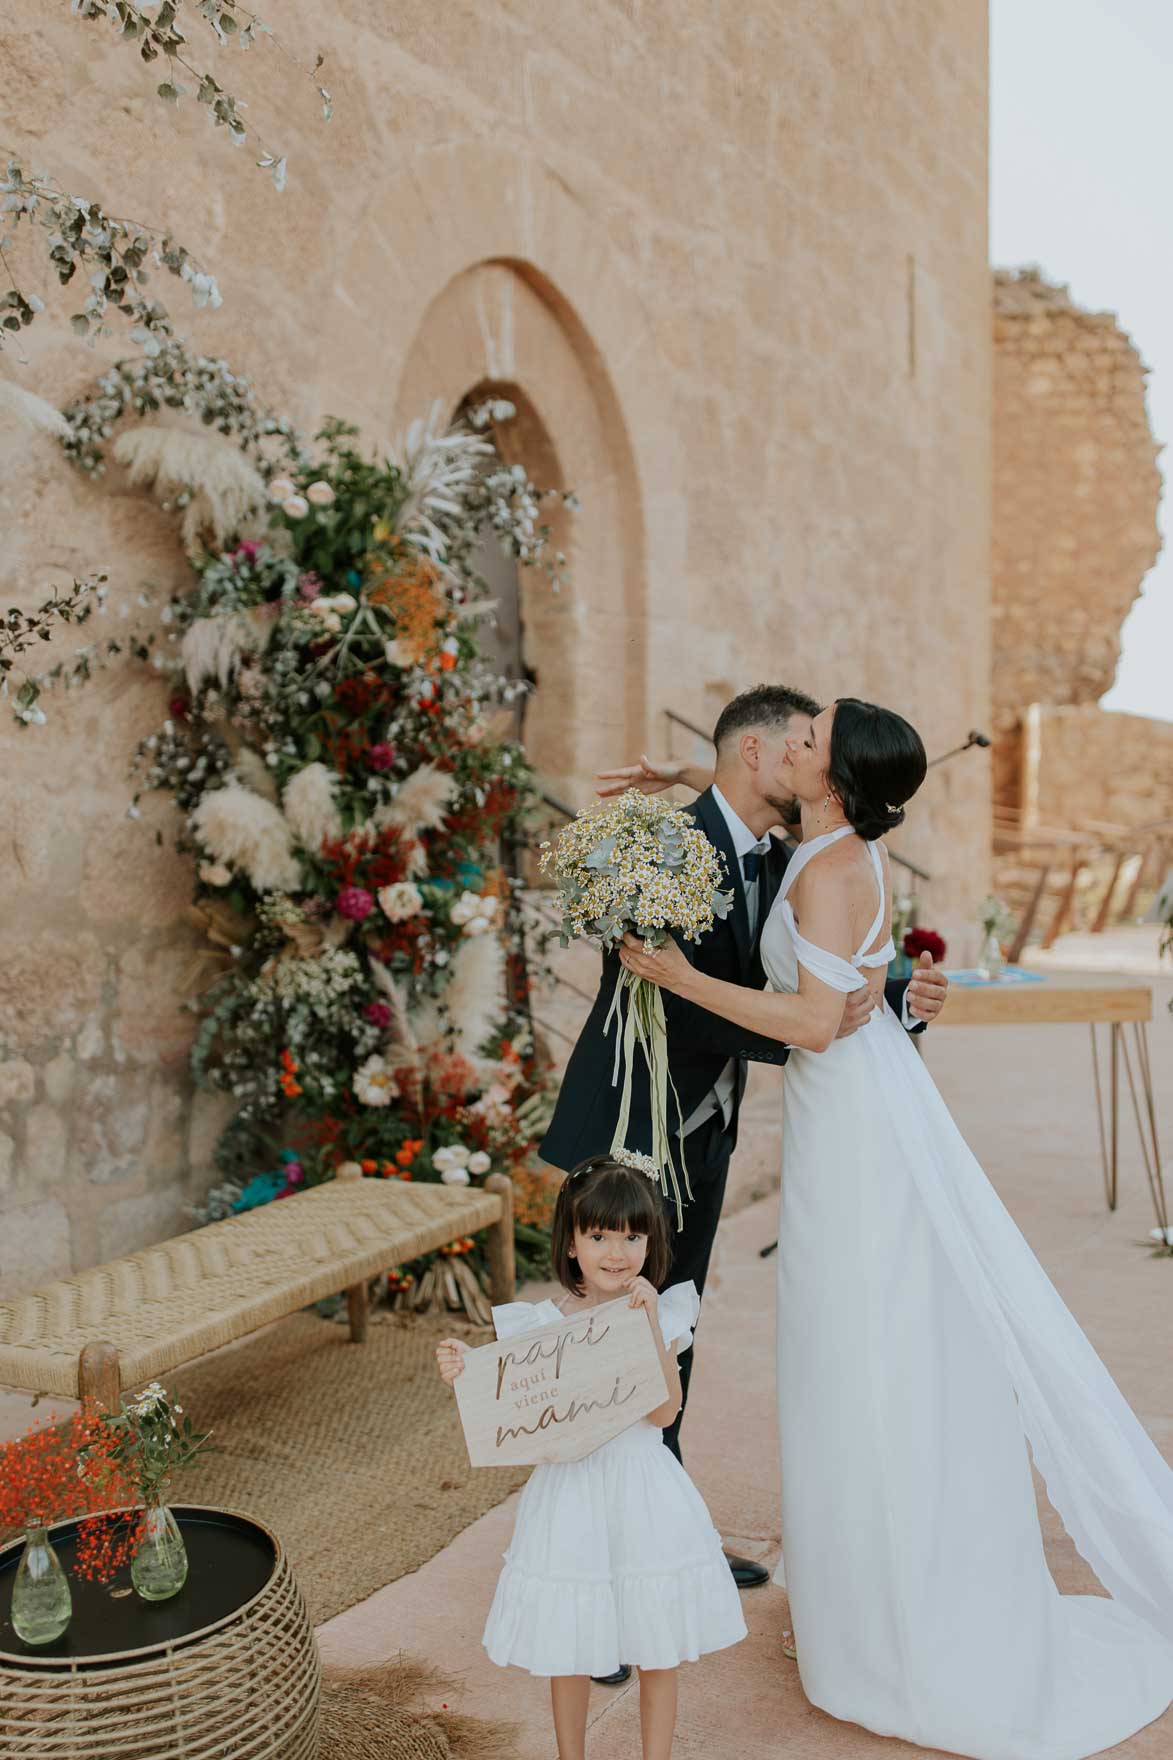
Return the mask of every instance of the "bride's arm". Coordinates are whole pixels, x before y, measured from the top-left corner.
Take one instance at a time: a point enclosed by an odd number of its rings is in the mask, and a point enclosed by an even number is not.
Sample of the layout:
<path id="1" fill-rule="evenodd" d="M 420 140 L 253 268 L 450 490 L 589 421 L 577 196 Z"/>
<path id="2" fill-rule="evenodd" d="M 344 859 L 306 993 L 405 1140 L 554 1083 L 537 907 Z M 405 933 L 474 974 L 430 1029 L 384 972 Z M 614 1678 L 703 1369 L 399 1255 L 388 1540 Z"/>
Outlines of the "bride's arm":
<path id="1" fill-rule="evenodd" d="M 652 955 L 644 955 L 642 942 L 629 935 L 619 956 L 627 969 L 662 986 L 683 998 L 758 1034 L 813 1051 L 825 1051 L 839 1032 L 848 995 L 821 982 L 800 964 L 798 994 L 761 991 L 709 977 L 692 966 L 673 941 Z M 819 886 L 802 899 L 804 937 L 829 952 L 849 960 L 852 950 L 847 883 L 839 875 L 823 873 Z"/>
<path id="2" fill-rule="evenodd" d="M 647 794 L 658 793 L 678 784 L 693 790 L 697 794 L 702 793 L 713 784 L 714 772 L 712 768 L 688 763 L 655 763 L 644 755 L 637 764 L 598 774 L 596 794 L 605 799 L 618 795 L 633 787 Z"/>

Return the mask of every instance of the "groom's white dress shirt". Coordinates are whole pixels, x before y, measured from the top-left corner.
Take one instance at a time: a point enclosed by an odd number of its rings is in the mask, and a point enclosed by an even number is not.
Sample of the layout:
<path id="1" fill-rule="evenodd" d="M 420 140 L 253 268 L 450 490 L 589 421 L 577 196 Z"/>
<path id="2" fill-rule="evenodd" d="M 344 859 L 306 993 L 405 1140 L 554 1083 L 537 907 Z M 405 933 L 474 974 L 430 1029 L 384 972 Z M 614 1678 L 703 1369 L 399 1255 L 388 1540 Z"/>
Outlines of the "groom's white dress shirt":
<path id="1" fill-rule="evenodd" d="M 737 1060 L 731 1058 L 723 1068 L 714 1086 L 688 1117 L 683 1128 L 685 1136 L 690 1134 L 719 1110 L 726 1125 L 731 1121 L 737 1085 Z M 770 837 L 756 838 L 725 798 L 715 783 L 712 788 L 712 795 L 726 823 L 738 863 L 743 864 L 743 858 L 752 851 L 763 861 L 771 848 Z M 756 935 L 760 908 L 761 882 L 757 874 L 752 881 L 746 879 L 743 865 L 742 881 L 747 906 L 751 943 Z"/>

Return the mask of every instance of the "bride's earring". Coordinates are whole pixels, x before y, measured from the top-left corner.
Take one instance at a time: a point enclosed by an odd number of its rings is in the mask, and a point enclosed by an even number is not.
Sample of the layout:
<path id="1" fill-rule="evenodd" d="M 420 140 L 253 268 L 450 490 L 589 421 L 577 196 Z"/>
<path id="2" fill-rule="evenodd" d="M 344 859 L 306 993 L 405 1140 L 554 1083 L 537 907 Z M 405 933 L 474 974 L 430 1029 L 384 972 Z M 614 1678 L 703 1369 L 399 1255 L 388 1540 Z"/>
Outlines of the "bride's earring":
<path id="1" fill-rule="evenodd" d="M 831 804 L 832 798 L 831 794 L 829 792 L 824 799 L 824 811 L 828 810 Z"/>

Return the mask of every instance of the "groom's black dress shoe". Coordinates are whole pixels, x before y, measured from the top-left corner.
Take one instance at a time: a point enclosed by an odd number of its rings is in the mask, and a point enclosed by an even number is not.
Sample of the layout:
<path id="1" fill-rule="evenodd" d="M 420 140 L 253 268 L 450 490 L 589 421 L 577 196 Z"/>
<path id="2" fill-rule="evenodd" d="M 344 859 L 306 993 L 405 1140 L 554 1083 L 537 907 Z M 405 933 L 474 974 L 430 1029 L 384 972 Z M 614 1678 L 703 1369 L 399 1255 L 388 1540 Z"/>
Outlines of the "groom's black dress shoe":
<path id="1" fill-rule="evenodd" d="M 611 1674 L 599 1677 L 592 1676 L 591 1678 L 595 1683 L 610 1686 L 617 1686 L 623 1684 L 631 1678 L 632 1672 L 631 1666 L 624 1664 Z"/>
<path id="2" fill-rule="evenodd" d="M 770 1574 L 767 1568 L 754 1561 L 739 1556 L 726 1553 L 725 1555 L 738 1590 L 764 1585 L 768 1581 Z"/>

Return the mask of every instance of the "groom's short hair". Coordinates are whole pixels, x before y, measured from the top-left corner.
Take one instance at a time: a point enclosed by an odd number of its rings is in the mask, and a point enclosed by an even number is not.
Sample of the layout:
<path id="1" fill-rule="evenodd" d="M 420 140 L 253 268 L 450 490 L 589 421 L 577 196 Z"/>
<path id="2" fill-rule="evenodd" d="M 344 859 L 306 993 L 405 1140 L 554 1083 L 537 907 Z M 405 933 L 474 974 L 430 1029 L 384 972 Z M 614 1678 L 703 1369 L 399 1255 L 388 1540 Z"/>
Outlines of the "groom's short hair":
<path id="1" fill-rule="evenodd" d="M 783 731 L 794 714 L 802 714 L 812 718 L 819 713 L 821 706 L 807 694 L 787 686 L 759 684 L 741 693 L 726 706 L 717 720 L 713 735 L 713 742 L 718 751 L 731 740 L 753 730 Z"/>

